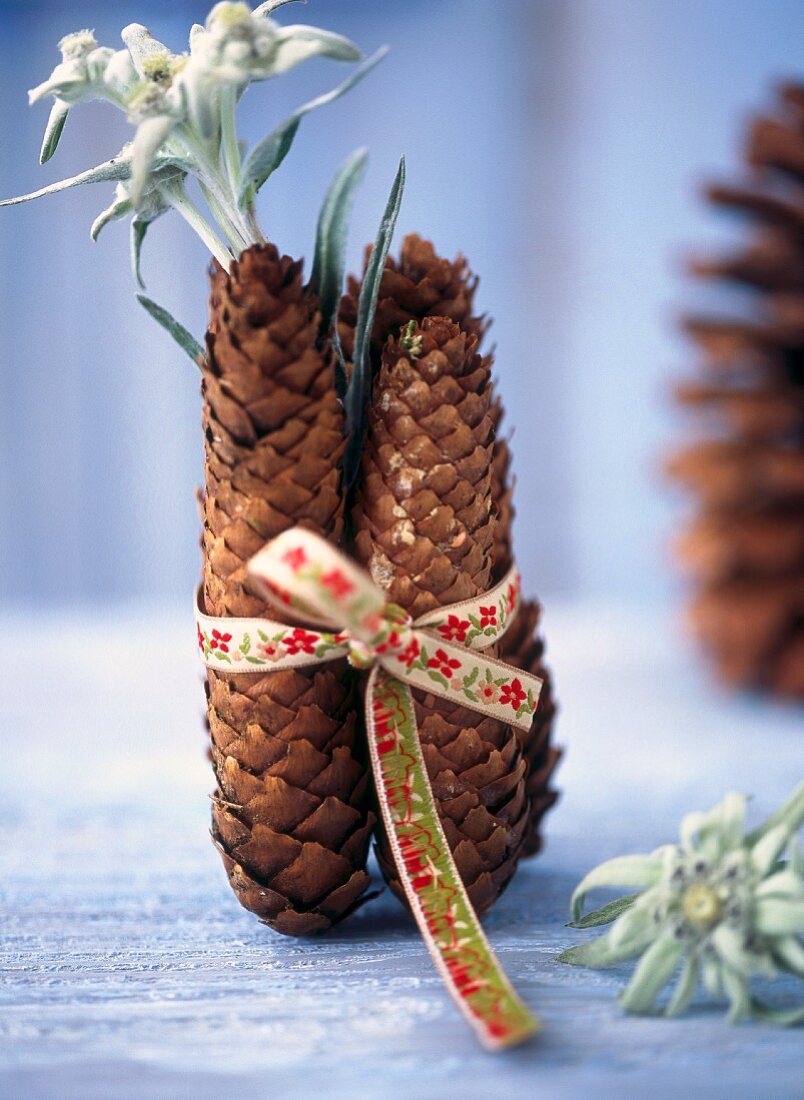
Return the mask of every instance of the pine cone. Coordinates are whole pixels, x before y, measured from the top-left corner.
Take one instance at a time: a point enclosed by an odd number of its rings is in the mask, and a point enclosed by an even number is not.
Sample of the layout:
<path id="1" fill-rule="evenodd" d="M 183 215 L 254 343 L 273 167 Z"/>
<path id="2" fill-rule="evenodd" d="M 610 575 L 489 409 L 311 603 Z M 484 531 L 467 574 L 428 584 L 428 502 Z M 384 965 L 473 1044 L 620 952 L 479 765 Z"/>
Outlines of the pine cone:
<path id="1" fill-rule="evenodd" d="M 466 258 L 459 256 L 451 262 L 439 257 L 431 243 L 411 233 L 404 238 L 399 262 L 389 255 L 383 273 L 372 335 L 372 354 L 376 368 L 388 335 L 398 335 L 401 328 L 411 320 L 421 320 L 428 316 L 446 317 L 459 324 L 466 333 L 482 337 L 487 326 L 484 318 L 472 316 L 473 301 L 478 279 L 470 273 Z M 339 313 L 339 332 L 346 357 L 351 360 L 354 348 L 354 338 L 361 282 L 355 276 L 348 276 L 347 293 L 342 297 Z M 371 245 L 366 250 L 366 262 L 371 252 Z"/>
<path id="2" fill-rule="evenodd" d="M 429 316 L 444 316 L 456 322 L 464 333 L 483 339 L 489 322 L 473 313 L 477 279 L 462 256 L 451 262 L 438 256 L 431 243 L 411 234 L 403 240 L 399 261 L 389 257 L 384 271 L 372 339 L 373 356 L 377 370 L 384 342 L 411 320 L 420 321 Z M 527 601 L 501 643 L 501 657 L 516 667 L 530 672 L 544 680 L 538 711 L 529 733 L 518 733 L 529 768 L 528 789 L 533 809 L 523 854 L 535 854 L 541 847 L 541 818 L 558 797 L 549 784 L 562 753 L 549 744 L 556 712 L 550 673 L 543 662 L 544 644 L 537 632 L 541 609 L 536 601 Z M 492 583 L 498 583 L 512 564 L 513 481 L 510 475 L 511 455 L 508 443 L 500 430 L 503 413 L 502 400 L 493 396 L 489 411 L 494 428 L 491 480 L 491 496 L 497 519 L 493 529 L 493 555 Z M 347 293 L 341 302 L 339 330 L 344 348 L 350 356 L 353 348 L 360 282 L 350 276 Z"/>
<path id="3" fill-rule="evenodd" d="M 337 544 L 342 540 L 344 507 L 340 462 L 344 447 L 342 410 L 334 395 L 332 352 L 319 346 L 317 302 L 302 287 L 301 266 L 270 246 L 249 248 L 227 274 L 218 266 L 212 275 L 207 363 L 203 377 L 206 491 L 202 504 L 205 611 L 210 615 L 255 617 L 273 614 L 247 578 L 245 562 L 269 539 L 298 523 Z M 242 904 L 279 932 L 302 935 L 325 929 L 349 913 L 370 881 L 364 869 L 373 822 L 355 680 L 345 661 L 325 667 L 244 674 L 208 673 L 208 716 L 218 788 L 213 801 L 213 833 L 232 886 Z"/>
<path id="4" fill-rule="evenodd" d="M 415 617 L 433 609 L 481 594 L 490 587 L 494 522 L 491 498 L 491 464 L 494 428 L 490 412 L 490 360 L 476 354 L 477 340 L 446 318 L 427 318 L 402 340 L 388 339 L 374 388 L 354 519 L 356 555 L 389 597 Z M 447 839 L 472 902 L 478 912 L 487 910 L 514 874 L 529 821 L 525 763 L 516 733 L 511 727 L 450 702 L 416 692 L 416 711 L 423 753 Z M 380 863 L 393 888 L 402 897 L 386 838 L 380 838 Z"/>
<path id="5" fill-rule="evenodd" d="M 668 471 L 695 495 L 700 513 L 678 544 L 679 558 L 698 588 L 691 607 L 691 623 L 726 681 L 804 699 L 804 86 L 782 88 L 776 115 L 755 120 L 748 135 L 747 162 L 754 171 L 745 185 L 709 187 L 708 198 L 718 206 L 742 212 L 753 225 L 751 241 L 734 255 L 692 262 L 692 272 L 701 278 L 724 280 L 751 289 L 756 311 L 752 320 L 723 317 L 689 317 L 684 326 L 702 351 L 701 380 L 678 386 L 678 400 L 705 415 L 710 434 L 672 457 Z"/>

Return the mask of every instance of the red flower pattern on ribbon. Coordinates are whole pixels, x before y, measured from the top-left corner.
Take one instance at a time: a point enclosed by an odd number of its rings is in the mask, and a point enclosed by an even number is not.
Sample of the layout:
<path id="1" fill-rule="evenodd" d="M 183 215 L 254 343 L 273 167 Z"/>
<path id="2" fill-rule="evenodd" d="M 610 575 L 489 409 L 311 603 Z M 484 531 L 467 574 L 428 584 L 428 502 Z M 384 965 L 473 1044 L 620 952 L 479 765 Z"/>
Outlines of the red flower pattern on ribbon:
<path id="1" fill-rule="evenodd" d="M 301 568 L 308 562 L 308 558 L 304 549 L 300 547 L 289 549 L 289 550 L 282 555 L 282 559 L 290 568 L 294 573 L 298 573 Z"/>
<path id="2" fill-rule="evenodd" d="M 336 568 L 321 576 L 321 585 L 330 592 L 335 599 L 344 599 L 350 595 L 354 590 L 354 586 L 340 569 Z"/>
<path id="3" fill-rule="evenodd" d="M 376 652 L 380 654 L 392 651 L 400 648 L 403 641 L 402 635 L 396 631 L 391 631 L 387 639 L 383 642 L 376 646 Z"/>
<path id="4" fill-rule="evenodd" d="M 420 644 L 414 636 L 410 641 L 402 653 L 397 655 L 399 662 L 409 668 L 420 655 Z"/>
<path id="5" fill-rule="evenodd" d="M 310 633 L 299 627 L 293 630 L 291 635 L 283 639 L 282 643 L 289 654 L 294 655 L 300 653 L 315 654 L 315 646 L 320 640 L 320 636 L 317 634 Z"/>
<path id="6" fill-rule="evenodd" d="M 508 684 L 503 685 L 500 696 L 500 702 L 504 705 L 510 705 L 516 712 L 527 699 L 527 694 L 524 690 L 521 682 L 517 677 Z"/>
<path id="7" fill-rule="evenodd" d="M 454 658 L 450 658 L 446 652 L 442 649 L 437 649 L 434 656 L 427 661 L 428 668 L 436 670 L 447 679 L 452 679 L 453 671 L 461 667 L 461 662 Z"/>
<path id="8" fill-rule="evenodd" d="M 479 606 L 479 619 L 481 628 L 485 628 L 490 626 L 496 628 L 497 624 L 497 610 L 496 606 Z"/>
<path id="9" fill-rule="evenodd" d="M 202 652 L 204 651 L 206 642 L 205 641 L 204 635 L 199 625 L 197 624 L 197 640 L 199 648 Z"/>
<path id="10" fill-rule="evenodd" d="M 231 633 L 221 633 L 216 629 L 212 629 L 212 639 L 210 642 L 210 649 L 214 650 L 218 649 L 223 653 L 229 653 L 229 648 L 228 644 L 232 639 Z"/>
<path id="11" fill-rule="evenodd" d="M 470 621 L 460 619 L 457 615 L 450 614 L 446 623 L 441 625 L 437 628 L 444 640 L 449 641 L 464 642 L 468 631 L 470 627 Z"/>

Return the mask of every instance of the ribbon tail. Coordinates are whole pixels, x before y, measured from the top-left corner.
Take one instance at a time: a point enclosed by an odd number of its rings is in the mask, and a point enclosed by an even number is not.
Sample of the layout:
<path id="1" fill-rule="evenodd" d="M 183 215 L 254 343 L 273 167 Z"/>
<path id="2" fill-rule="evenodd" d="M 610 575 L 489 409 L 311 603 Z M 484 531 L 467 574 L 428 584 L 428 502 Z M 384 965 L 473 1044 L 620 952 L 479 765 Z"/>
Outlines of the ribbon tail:
<path id="1" fill-rule="evenodd" d="M 436 966 L 455 1001 L 484 1046 L 490 1050 L 501 1050 L 524 1042 L 539 1030 L 539 1022 L 517 995 L 490 946 L 460 878 L 439 819 L 422 754 L 410 688 L 378 665 L 370 675 L 366 695 L 366 718 L 370 755 L 380 809 L 401 883 L 415 919 Z"/>

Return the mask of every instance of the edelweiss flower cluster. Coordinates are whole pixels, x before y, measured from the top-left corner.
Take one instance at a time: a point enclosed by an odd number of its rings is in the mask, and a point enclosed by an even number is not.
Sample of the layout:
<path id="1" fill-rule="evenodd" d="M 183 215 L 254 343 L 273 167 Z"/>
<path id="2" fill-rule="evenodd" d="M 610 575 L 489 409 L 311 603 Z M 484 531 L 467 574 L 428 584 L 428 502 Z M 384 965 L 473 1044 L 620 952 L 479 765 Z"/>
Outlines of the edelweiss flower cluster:
<path id="1" fill-rule="evenodd" d="M 627 1012 L 651 1012 L 662 989 L 679 972 L 677 983 L 663 1010 L 668 1017 L 680 1014 L 689 1005 L 700 979 L 711 996 L 728 999 L 732 1022 L 751 1014 L 775 1023 L 790 1024 L 804 1018 L 804 1008 L 774 1010 L 761 1003 L 749 990 L 749 981 L 756 976 L 775 978 L 783 970 L 804 978 L 804 863 L 794 837 L 804 821 L 804 783 L 762 827 L 744 836 L 746 797 L 732 792 L 710 812 L 689 814 L 681 823 L 681 844 L 664 846 L 650 855 L 615 858 L 599 866 L 583 879 L 572 897 L 573 927 L 585 928 L 615 922 L 604 936 L 566 951 L 558 958 L 571 964 L 598 968 L 641 957 L 632 980 L 620 999 Z M 642 892 L 622 898 L 582 918 L 583 900 L 592 889 L 618 885 L 640 887 Z M 789 859 L 781 858 L 789 846 Z"/>
<path id="2" fill-rule="evenodd" d="M 249 83 L 269 80 L 318 55 L 347 63 L 362 58 L 359 48 L 341 35 L 307 25 L 279 26 L 269 14 L 293 0 L 268 0 L 253 10 L 243 2 L 220 2 L 213 7 L 203 26 L 196 24 L 190 32 L 188 53 L 176 54 L 152 36 L 146 27 L 133 23 L 121 32 L 125 48 L 118 51 L 98 44 L 90 29 L 68 35 L 59 43 L 62 59 L 47 79 L 28 93 L 31 104 L 53 95 L 54 101 L 40 156 L 42 164 L 55 154 L 69 110 L 83 100 L 101 99 L 121 109 L 136 128 L 134 138 L 117 156 L 89 171 L 0 205 L 20 202 L 80 184 L 109 181 L 117 183 L 114 202 L 94 221 L 93 239 L 107 223 L 131 214 L 134 266 L 139 279 L 139 253 L 146 226 L 166 210 L 174 208 L 192 225 L 224 267 L 247 247 L 263 241 L 254 210 L 254 195 L 286 156 L 303 114 L 336 99 L 366 74 L 384 56 L 384 49 L 360 65 L 343 84 L 297 109 L 248 154 L 236 134 L 235 109 Z M 197 177 L 211 220 L 191 201 L 183 185 L 188 174 Z"/>

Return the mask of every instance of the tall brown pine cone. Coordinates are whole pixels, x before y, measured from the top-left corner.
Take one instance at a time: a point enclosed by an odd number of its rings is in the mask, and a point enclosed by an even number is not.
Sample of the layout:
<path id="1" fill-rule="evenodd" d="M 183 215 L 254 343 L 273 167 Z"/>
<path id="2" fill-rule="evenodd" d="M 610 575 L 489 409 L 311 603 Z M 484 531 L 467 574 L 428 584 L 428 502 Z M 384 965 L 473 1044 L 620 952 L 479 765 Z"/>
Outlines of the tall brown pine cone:
<path id="1" fill-rule="evenodd" d="M 271 616 L 271 611 L 247 579 L 245 562 L 269 539 L 298 523 L 338 544 L 342 539 L 344 506 L 340 462 L 344 447 L 342 410 L 334 395 L 332 351 L 319 345 L 317 301 L 303 289 L 301 266 L 269 245 L 248 249 L 227 275 L 218 265 L 213 272 L 206 363 L 203 379 L 206 489 L 203 501 L 203 596 L 206 613 L 215 616 Z M 355 681 L 345 662 L 318 668 L 239 674 L 208 672 L 208 711 L 213 760 L 218 785 L 213 804 L 213 835 L 239 902 L 279 932 L 300 936 L 327 928 L 350 912 L 370 881 L 364 869 L 373 821 Z"/>
<path id="2" fill-rule="evenodd" d="M 482 359 L 476 352 L 477 340 L 446 318 L 427 318 L 402 340 L 388 338 L 374 387 L 354 518 L 356 555 L 392 600 L 414 616 L 488 591 L 491 579 L 494 524 L 491 496 L 491 465 L 494 430 L 491 412 L 490 358 Z M 416 692 L 416 711 L 423 753 L 446 836 L 474 907 L 480 912 L 489 908 L 513 875 L 529 823 L 529 802 L 526 791 L 526 766 L 515 730 L 454 703 Z M 386 839 L 381 837 L 379 859 L 392 888 L 402 897 Z"/>
<path id="3" fill-rule="evenodd" d="M 685 328 L 701 350 L 701 379 L 678 387 L 679 402 L 704 416 L 704 436 L 671 458 L 668 471 L 695 496 L 699 514 L 677 545 L 679 556 L 697 588 L 690 612 L 693 626 L 726 681 L 804 699 L 804 86 L 782 87 L 775 115 L 755 119 L 749 130 L 746 157 L 752 171 L 744 185 L 709 187 L 708 198 L 716 205 L 743 213 L 752 227 L 749 242 L 732 256 L 694 261 L 692 271 L 701 278 L 727 281 L 751 290 L 755 312 L 750 320 L 728 316 L 687 318 Z"/>
<path id="4" fill-rule="evenodd" d="M 398 260 L 389 257 L 383 274 L 372 343 L 376 371 L 385 340 L 412 319 L 420 321 L 429 316 L 449 317 L 467 334 L 482 338 L 488 326 L 485 318 L 473 314 L 477 280 L 462 255 L 451 262 L 438 256 L 431 242 L 411 234 L 404 239 Z M 543 660 L 544 644 L 538 633 L 540 607 L 536 601 L 526 601 L 516 623 L 502 640 L 501 655 L 508 662 L 541 678 L 544 682 L 539 707 L 530 731 L 519 735 L 529 768 L 528 789 L 533 809 L 523 854 L 535 854 L 541 847 L 540 825 L 543 815 L 558 798 L 550 783 L 561 754 L 550 742 L 556 711 L 551 675 Z M 492 584 L 498 582 L 512 563 L 513 481 L 510 475 L 511 455 L 507 440 L 500 430 L 504 410 L 499 396 L 493 397 L 489 409 L 494 428 L 492 464 L 492 500 L 498 522 L 494 523 Z M 344 348 L 350 356 L 353 346 L 360 282 L 351 276 L 341 305 L 339 329 Z"/>

